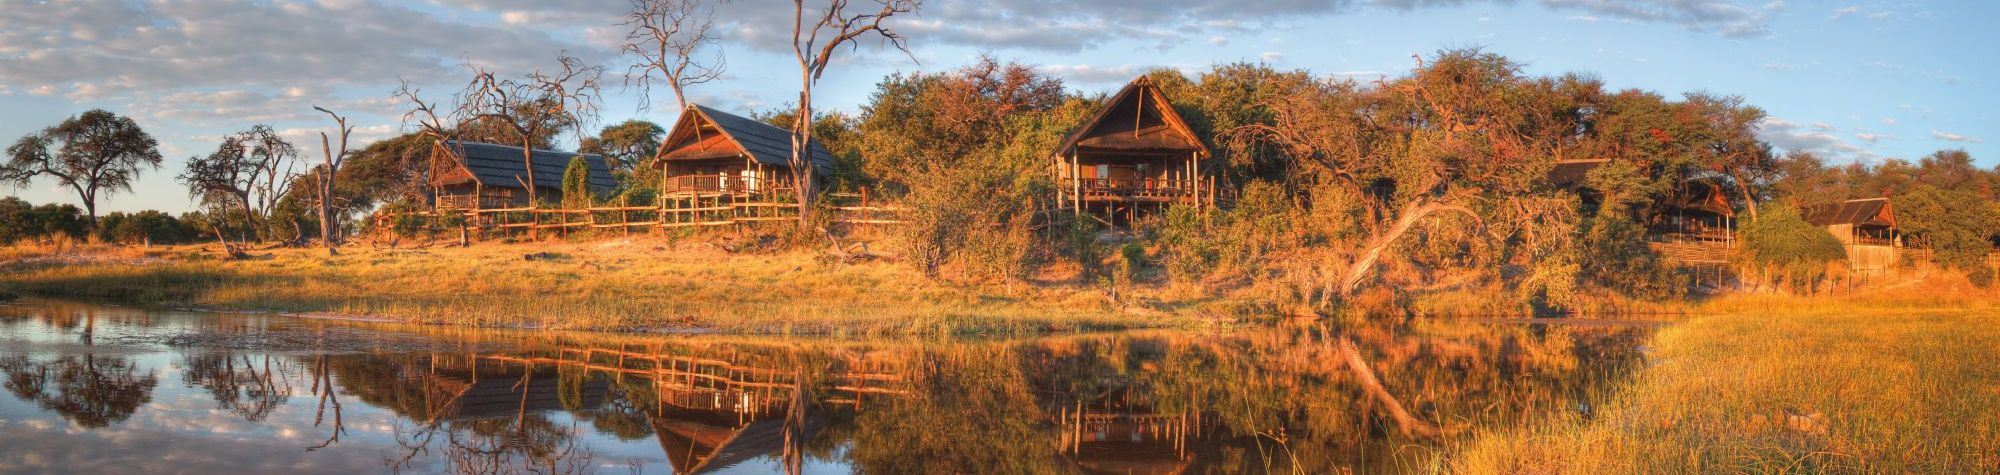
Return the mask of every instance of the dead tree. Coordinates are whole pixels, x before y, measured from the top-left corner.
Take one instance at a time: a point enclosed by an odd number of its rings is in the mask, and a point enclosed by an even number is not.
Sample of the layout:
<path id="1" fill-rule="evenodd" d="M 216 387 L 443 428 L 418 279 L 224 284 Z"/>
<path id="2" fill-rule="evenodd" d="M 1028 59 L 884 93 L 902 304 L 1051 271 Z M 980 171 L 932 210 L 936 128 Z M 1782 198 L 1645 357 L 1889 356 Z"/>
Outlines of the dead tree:
<path id="1" fill-rule="evenodd" d="M 810 146 L 812 142 L 812 93 L 814 85 L 824 74 L 838 48 L 844 45 L 851 49 L 857 47 L 854 41 L 871 33 L 879 36 L 889 44 L 914 59 L 906 44 L 905 37 L 884 25 L 885 21 L 898 14 L 917 12 L 923 0 L 878 0 L 882 8 L 872 13 L 853 13 L 846 10 L 849 0 L 830 0 L 825 9 L 820 11 L 818 19 L 808 26 L 806 14 L 805 0 L 795 0 L 795 21 L 793 27 L 793 45 L 796 58 L 801 69 L 801 90 L 791 136 L 792 153 L 789 162 L 795 183 L 799 209 L 799 222 L 803 226 L 810 222 L 810 208 L 816 186 Z"/>
<path id="2" fill-rule="evenodd" d="M 552 73 L 536 71 L 520 78 L 501 78 L 489 70 L 473 67 L 474 78 L 460 95 L 460 110 L 456 115 L 469 119 L 491 121 L 512 130 L 522 148 L 525 177 L 520 177 L 524 182 L 530 206 L 538 206 L 540 202 L 533 174 L 535 139 L 565 125 L 576 126 L 580 137 L 583 124 L 594 118 L 601 92 L 599 85 L 603 67 L 588 66 L 565 52 L 558 56 L 559 70 Z"/>
<path id="3" fill-rule="evenodd" d="M 314 106 L 315 110 L 325 113 L 334 119 L 341 138 L 337 152 L 330 145 L 329 135 L 321 133 L 324 160 L 321 172 L 317 177 L 321 239 L 330 256 L 337 255 L 337 225 L 334 213 L 334 195 L 336 179 L 341 165 L 348 152 L 348 141 L 353 127 L 347 124 L 347 119 L 325 108 Z"/>
<path id="4" fill-rule="evenodd" d="M 711 61 L 696 58 L 701 49 L 715 43 L 717 39 L 709 34 L 715 19 L 714 11 L 702 8 L 698 0 L 632 0 L 632 8 L 623 24 L 631 28 L 622 52 L 639 57 L 638 62 L 630 66 L 626 75 L 627 85 L 638 84 L 642 93 L 641 109 L 649 104 L 650 87 L 657 74 L 674 95 L 678 111 L 686 107 L 685 86 L 709 82 L 721 76 L 725 59 L 719 50 Z"/>

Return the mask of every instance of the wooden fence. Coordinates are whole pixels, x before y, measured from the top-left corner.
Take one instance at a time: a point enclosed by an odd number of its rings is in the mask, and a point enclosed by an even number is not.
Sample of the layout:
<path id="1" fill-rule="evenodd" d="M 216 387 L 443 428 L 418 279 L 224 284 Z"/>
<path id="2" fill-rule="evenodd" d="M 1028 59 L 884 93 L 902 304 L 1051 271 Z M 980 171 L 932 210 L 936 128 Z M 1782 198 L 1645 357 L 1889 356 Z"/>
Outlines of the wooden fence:
<path id="1" fill-rule="evenodd" d="M 629 234 L 635 230 L 730 226 L 747 223 L 793 221 L 798 219 L 799 203 L 788 198 L 730 193 L 674 193 L 660 198 L 656 204 L 649 206 L 633 206 L 628 204 L 572 209 L 529 207 L 463 209 L 441 209 L 400 214 L 378 214 L 374 217 L 376 229 L 386 229 L 391 221 L 408 216 L 431 220 L 433 228 L 447 219 L 462 218 L 465 230 L 483 233 L 489 231 L 508 232 L 523 231 L 533 234 L 546 231 L 562 234 L 586 230 L 606 230 Z M 856 193 L 828 193 L 819 209 L 830 214 L 829 222 L 850 225 L 903 225 L 902 208 L 871 201 L 866 189 Z"/>

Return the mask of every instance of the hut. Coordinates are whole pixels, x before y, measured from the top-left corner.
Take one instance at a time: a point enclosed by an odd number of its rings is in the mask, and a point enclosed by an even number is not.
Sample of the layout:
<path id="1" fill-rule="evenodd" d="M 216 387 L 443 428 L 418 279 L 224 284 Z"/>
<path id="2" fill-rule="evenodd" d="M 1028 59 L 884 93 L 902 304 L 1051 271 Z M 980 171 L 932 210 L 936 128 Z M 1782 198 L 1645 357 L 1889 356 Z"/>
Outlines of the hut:
<path id="1" fill-rule="evenodd" d="M 690 104 L 665 138 L 664 145 L 653 166 L 663 171 L 662 193 L 671 197 L 726 195 L 788 195 L 796 191 L 796 181 L 791 168 L 792 141 L 791 132 L 763 122 L 699 105 Z M 823 174 L 832 167 L 833 155 L 816 141 L 810 146 L 810 160 L 815 172 Z"/>
<path id="2" fill-rule="evenodd" d="M 1810 224 L 1824 228 L 1843 243 L 1851 270 L 1858 273 L 1871 273 L 1886 270 L 1895 262 L 1899 238 L 1893 206 L 1888 198 L 1870 198 L 1808 206 L 1801 209 L 1802 218 Z"/>
<path id="3" fill-rule="evenodd" d="M 536 197 L 544 204 L 560 203 L 563 198 L 562 182 L 565 169 L 579 154 L 539 149 L 532 151 L 531 160 L 524 160 L 523 147 L 478 142 L 447 140 L 434 143 L 431 154 L 431 185 L 435 208 L 441 210 L 469 210 L 530 207 L 528 185 L 531 175 Z M 589 187 L 593 193 L 604 193 L 614 187 L 615 183 L 603 158 L 598 155 L 582 154 L 589 167 Z M 529 170 L 528 161 L 532 161 L 532 174 Z"/>
<path id="4" fill-rule="evenodd" d="M 1733 229 L 1735 221 L 1735 211 L 1721 185 L 1713 180 L 1692 180 L 1682 184 L 1657 203 L 1654 214 L 1648 219 L 1648 231 L 1655 236 L 1670 241 L 1719 242 L 1733 242 Z"/>
<path id="5" fill-rule="evenodd" d="M 1211 152 L 1175 110 L 1162 90 L 1144 75 L 1130 82 L 1084 123 L 1067 135 L 1050 159 L 1057 180 L 1058 201 L 1079 215 L 1087 212 L 1114 221 L 1129 220 L 1176 202 L 1205 206 L 1214 204 L 1214 182 L 1203 170 L 1203 160 L 1211 156 Z"/>

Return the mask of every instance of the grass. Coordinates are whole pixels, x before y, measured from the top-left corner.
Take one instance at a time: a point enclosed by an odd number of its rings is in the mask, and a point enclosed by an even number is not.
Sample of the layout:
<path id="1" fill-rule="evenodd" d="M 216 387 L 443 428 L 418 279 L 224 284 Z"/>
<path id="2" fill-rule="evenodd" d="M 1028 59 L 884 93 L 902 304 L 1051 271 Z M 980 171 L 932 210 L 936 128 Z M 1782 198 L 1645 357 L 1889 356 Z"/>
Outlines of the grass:
<path id="1" fill-rule="evenodd" d="M 613 240 L 584 243 L 490 244 L 467 248 L 383 249 L 354 246 L 331 258 L 318 248 L 258 251 L 252 260 L 219 261 L 199 247 L 22 249 L 0 250 L 0 291 L 151 306 L 189 306 L 377 316 L 419 323 L 618 330 L 667 329 L 769 334 L 898 335 L 925 334 L 1027 334 L 1057 331 L 1144 328 L 1192 328 L 1226 324 L 1190 307 L 1189 301 L 1161 302 L 1143 310 L 1113 304 L 1096 289 L 1080 285 L 962 284 L 927 280 L 908 265 L 888 262 L 828 263 L 809 253 L 733 254 L 702 244 L 661 246 L 653 242 Z M 524 255 L 546 252 L 554 255 L 529 261 Z"/>
<path id="2" fill-rule="evenodd" d="M 1860 313 L 1813 313 L 1785 316 L 1737 314 L 1696 317 L 1661 330 L 1651 345 L 1650 365 L 1587 416 L 1579 414 L 1550 423 L 1487 433 L 1460 447 L 1450 463 L 1453 471 L 1468 473 L 1991 473 L 2000 471 L 2000 347 L 2000 317 L 1988 312 Z"/>

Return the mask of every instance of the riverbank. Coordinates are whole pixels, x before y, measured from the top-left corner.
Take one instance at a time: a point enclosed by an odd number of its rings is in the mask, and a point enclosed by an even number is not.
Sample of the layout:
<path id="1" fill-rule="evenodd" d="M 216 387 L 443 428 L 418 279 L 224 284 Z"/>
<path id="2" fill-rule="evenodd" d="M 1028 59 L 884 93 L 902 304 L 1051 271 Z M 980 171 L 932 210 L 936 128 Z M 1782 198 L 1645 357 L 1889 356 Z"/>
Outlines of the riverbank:
<path id="1" fill-rule="evenodd" d="M 1488 434 L 1474 440 L 1450 465 L 1460 473 L 1991 473 L 2000 470 L 2000 338 L 2000 316 L 1992 312 L 1857 313 L 1851 309 L 1843 314 L 1809 312 L 1785 316 L 1739 314 L 1696 317 L 1665 328 L 1653 338 L 1648 367 L 1607 397 L 1608 403 L 1552 424 Z"/>
<path id="2" fill-rule="evenodd" d="M 0 253 L 0 292 L 159 307 L 190 307 L 380 317 L 416 323 L 631 331 L 705 331 L 735 333 L 832 335 L 1029 334 L 1065 331 L 1152 328 L 1214 328 L 1238 324 L 1225 302 L 1167 289 L 1134 289 L 1115 301 L 1097 287 L 1069 283 L 943 282 L 924 278 L 905 264 L 877 261 L 838 263 L 804 252 L 733 253 L 711 244 L 613 240 L 592 242 L 393 249 L 351 246 L 329 259 L 322 248 L 257 250 L 249 260 L 219 260 L 210 246 L 12 248 Z"/>

